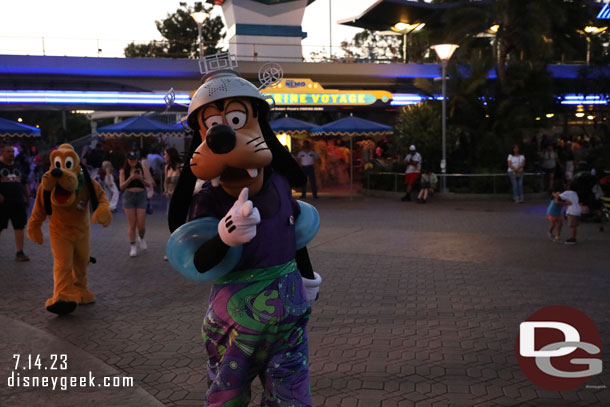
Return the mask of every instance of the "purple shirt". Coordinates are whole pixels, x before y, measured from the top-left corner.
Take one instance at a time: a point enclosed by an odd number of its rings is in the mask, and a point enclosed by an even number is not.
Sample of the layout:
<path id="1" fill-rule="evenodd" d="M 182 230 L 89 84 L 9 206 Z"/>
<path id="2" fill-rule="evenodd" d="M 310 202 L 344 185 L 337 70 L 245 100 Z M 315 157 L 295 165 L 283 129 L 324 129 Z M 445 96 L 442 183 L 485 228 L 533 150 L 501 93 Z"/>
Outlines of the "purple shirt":
<path id="1" fill-rule="evenodd" d="M 296 254 L 295 222 L 300 212 L 300 208 L 296 200 L 292 198 L 292 191 L 286 178 L 279 174 L 273 172 L 264 182 L 260 192 L 254 196 L 248 197 L 259 211 L 261 216 L 261 221 L 257 226 L 257 234 L 251 241 L 243 245 L 243 253 L 235 270 L 272 267 L 283 264 L 294 259 Z M 200 192 L 194 197 L 190 212 L 189 220 L 205 217 L 223 218 L 237 199 L 229 195 L 220 186 L 214 187 L 207 181 Z"/>

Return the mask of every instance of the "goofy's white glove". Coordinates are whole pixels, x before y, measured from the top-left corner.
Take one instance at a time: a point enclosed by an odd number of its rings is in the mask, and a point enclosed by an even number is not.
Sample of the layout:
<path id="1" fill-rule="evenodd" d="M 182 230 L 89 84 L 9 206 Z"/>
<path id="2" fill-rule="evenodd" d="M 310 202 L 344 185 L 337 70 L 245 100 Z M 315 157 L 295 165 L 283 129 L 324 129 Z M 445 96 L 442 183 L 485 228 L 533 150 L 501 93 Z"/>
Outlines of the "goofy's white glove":
<path id="1" fill-rule="evenodd" d="M 248 188 L 243 188 L 238 198 L 232 207 L 218 224 L 218 232 L 222 241 L 229 246 L 235 247 L 250 241 L 256 236 L 256 226 L 261 220 L 258 209 L 253 207 L 252 201 L 248 200 Z"/>
<path id="2" fill-rule="evenodd" d="M 318 298 L 319 290 L 322 280 L 321 276 L 318 273 L 314 272 L 314 279 L 302 278 L 303 285 L 305 289 L 307 301 L 311 304 Z"/>

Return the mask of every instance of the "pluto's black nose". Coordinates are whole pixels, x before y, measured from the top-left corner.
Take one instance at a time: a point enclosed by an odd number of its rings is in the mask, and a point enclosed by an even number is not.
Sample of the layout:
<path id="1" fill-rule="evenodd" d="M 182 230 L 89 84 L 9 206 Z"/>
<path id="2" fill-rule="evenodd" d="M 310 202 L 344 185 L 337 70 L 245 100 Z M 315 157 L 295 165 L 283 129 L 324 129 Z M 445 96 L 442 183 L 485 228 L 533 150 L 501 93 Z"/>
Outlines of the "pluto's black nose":
<path id="1" fill-rule="evenodd" d="M 206 143 L 214 154 L 224 154 L 228 153 L 234 149 L 236 142 L 236 135 L 232 128 L 224 124 L 217 124 L 208 129 L 206 136 Z"/>
<path id="2" fill-rule="evenodd" d="M 63 171 L 62 170 L 58 168 L 54 168 L 51 172 L 51 175 L 56 178 L 59 178 L 63 175 Z"/>

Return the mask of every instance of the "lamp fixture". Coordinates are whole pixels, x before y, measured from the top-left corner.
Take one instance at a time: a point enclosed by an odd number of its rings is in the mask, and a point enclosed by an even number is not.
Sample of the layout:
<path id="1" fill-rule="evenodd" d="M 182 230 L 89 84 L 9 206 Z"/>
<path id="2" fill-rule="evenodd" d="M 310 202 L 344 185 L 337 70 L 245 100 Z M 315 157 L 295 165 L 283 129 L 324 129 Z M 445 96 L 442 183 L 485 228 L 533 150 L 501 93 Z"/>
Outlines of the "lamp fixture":
<path id="1" fill-rule="evenodd" d="M 426 23 L 415 23 L 411 24 L 403 22 L 397 22 L 391 29 L 394 31 L 402 33 L 409 33 L 417 31 L 419 31 L 424 28 L 425 24 Z"/>
<path id="2" fill-rule="evenodd" d="M 608 27 L 601 27 L 591 26 L 587 26 L 584 28 L 584 32 L 591 35 L 596 35 L 600 33 L 605 31 Z"/>
<path id="3" fill-rule="evenodd" d="M 445 62 L 449 60 L 450 59 L 452 55 L 459 46 L 454 44 L 438 44 L 430 47 L 437 53 L 437 55 L 441 61 Z"/>
<path id="4" fill-rule="evenodd" d="M 207 18 L 209 15 L 208 13 L 201 11 L 196 12 L 190 13 L 190 15 L 197 24 L 203 24 L 203 23 Z"/>

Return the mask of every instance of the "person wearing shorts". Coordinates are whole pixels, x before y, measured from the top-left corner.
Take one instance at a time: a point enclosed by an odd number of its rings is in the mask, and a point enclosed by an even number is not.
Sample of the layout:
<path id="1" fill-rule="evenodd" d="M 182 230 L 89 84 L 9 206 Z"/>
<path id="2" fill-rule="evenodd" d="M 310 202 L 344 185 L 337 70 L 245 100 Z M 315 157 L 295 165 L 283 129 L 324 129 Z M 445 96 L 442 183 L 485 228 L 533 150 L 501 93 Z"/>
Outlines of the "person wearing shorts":
<path id="1" fill-rule="evenodd" d="M 27 179 L 25 175 L 25 171 L 19 167 L 15 161 L 14 148 L 10 145 L 6 145 L 1 149 L 2 157 L 0 164 L 0 232 L 7 228 L 10 220 L 14 230 L 15 243 L 17 251 L 15 261 L 28 261 L 29 257 L 23 252 L 24 240 L 25 235 L 24 231 L 27 221 L 27 212 L 28 200 L 26 187 Z"/>
<path id="2" fill-rule="evenodd" d="M 404 161 L 406 165 L 405 176 L 405 182 L 406 195 L 400 199 L 403 201 L 411 201 L 411 192 L 415 183 L 417 182 L 420 176 L 421 170 L 421 166 L 422 158 L 420 154 L 416 151 L 415 145 L 411 145 L 409 149 L 410 150 L 409 154 L 405 157 Z"/>
<path id="3" fill-rule="evenodd" d="M 567 206 L 566 214 L 567 216 L 568 226 L 570 229 L 570 234 L 568 239 L 564 243 L 568 245 L 572 245 L 576 244 L 576 239 L 578 227 L 580 223 L 581 209 L 580 207 L 578 194 L 572 190 L 570 184 L 566 182 L 566 190 L 559 195 L 562 201 L 562 204 Z"/>
<path id="4" fill-rule="evenodd" d="M 146 210 L 148 202 L 148 198 L 146 188 L 152 185 L 152 181 L 140 163 L 136 152 L 131 151 L 128 155 L 125 165 L 121 170 L 119 176 L 120 189 L 124 190 L 123 197 L 123 207 L 128 219 L 128 236 L 130 243 L 130 257 L 136 257 L 138 252 L 136 242 L 140 245 L 140 250 L 147 250 L 147 245 L 144 239 L 145 232 Z M 136 241 L 136 229 L 138 233 Z"/>
<path id="5" fill-rule="evenodd" d="M 146 209 L 148 201 L 146 190 L 143 191 L 126 191 L 123 196 L 123 209 Z"/>

